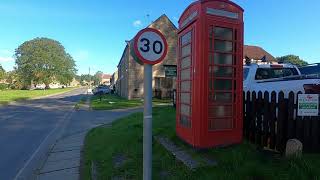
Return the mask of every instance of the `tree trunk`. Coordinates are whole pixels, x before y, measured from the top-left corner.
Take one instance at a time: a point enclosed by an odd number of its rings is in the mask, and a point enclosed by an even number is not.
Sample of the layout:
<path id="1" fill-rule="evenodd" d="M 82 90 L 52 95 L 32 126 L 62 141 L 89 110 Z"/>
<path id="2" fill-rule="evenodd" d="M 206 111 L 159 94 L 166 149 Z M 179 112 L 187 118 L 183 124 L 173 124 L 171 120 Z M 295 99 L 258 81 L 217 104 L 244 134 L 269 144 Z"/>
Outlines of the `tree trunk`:
<path id="1" fill-rule="evenodd" d="M 50 89 L 50 88 L 49 84 L 45 84 L 45 89 Z"/>

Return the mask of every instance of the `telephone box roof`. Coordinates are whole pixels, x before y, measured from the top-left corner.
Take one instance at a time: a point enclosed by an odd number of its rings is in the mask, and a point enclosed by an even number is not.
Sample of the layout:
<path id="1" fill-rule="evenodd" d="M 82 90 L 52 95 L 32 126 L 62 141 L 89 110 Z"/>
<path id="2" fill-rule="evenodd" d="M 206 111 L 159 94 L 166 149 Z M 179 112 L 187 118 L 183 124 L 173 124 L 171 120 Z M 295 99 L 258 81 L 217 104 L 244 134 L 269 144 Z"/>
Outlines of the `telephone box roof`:
<path id="1" fill-rule="evenodd" d="M 199 4 L 204 4 L 208 2 L 218 1 L 219 2 L 223 2 L 231 5 L 237 8 L 243 12 L 244 10 L 244 9 L 235 3 L 229 0 L 198 0 L 198 1 L 191 3 L 185 10 L 182 14 L 179 19 L 179 24 L 180 22 L 182 17 L 184 17 L 185 13 L 192 7 Z"/>

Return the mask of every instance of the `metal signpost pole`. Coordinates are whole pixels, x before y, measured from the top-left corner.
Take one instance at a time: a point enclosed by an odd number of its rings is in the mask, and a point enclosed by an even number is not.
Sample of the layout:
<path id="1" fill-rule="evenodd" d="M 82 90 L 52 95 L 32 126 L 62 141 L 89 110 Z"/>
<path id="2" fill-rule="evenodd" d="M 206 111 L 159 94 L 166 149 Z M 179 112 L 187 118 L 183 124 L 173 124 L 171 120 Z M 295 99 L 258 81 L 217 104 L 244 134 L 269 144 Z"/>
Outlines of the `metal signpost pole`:
<path id="1" fill-rule="evenodd" d="M 133 51 L 131 51 L 134 58 L 139 64 L 144 65 L 144 105 L 143 140 L 143 180 L 152 180 L 152 65 L 159 63 L 164 59 L 167 53 L 168 46 L 167 42 L 165 38 L 161 32 L 155 29 L 147 28 L 142 30 L 135 36 L 133 44 Z"/>
<path id="2" fill-rule="evenodd" d="M 146 180 L 151 180 L 152 178 L 152 65 L 148 64 L 144 64 L 144 119 L 143 140 L 143 179 Z"/>

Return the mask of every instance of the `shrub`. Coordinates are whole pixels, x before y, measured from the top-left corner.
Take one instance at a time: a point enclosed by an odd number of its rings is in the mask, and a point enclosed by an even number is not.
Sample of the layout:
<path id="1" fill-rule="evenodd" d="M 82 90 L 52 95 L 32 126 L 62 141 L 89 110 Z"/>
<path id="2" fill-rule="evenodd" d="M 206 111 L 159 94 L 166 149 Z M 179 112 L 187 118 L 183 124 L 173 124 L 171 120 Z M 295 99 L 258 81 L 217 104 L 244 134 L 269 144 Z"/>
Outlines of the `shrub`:
<path id="1" fill-rule="evenodd" d="M 4 90 L 8 88 L 8 85 L 3 83 L 0 83 L 0 90 Z"/>

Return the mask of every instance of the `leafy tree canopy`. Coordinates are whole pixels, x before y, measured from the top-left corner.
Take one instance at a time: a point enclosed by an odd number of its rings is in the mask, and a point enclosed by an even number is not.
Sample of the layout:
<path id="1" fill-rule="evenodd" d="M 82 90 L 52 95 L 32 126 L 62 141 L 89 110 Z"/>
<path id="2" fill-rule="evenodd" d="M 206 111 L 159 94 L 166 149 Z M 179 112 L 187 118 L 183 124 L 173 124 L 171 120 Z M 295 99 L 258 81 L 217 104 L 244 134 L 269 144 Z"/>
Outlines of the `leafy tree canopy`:
<path id="1" fill-rule="evenodd" d="M 99 85 L 101 80 L 100 81 L 101 77 L 99 78 L 97 74 L 97 73 L 94 75 L 84 74 L 80 76 L 80 81 L 82 84 L 83 85 L 88 84 L 91 80 L 92 84 L 93 85 Z"/>
<path id="2" fill-rule="evenodd" d="M 287 55 L 285 56 L 277 57 L 276 60 L 277 58 L 278 62 L 286 63 L 290 63 L 298 66 L 304 66 L 308 64 L 307 62 L 299 58 L 301 57 L 294 55 Z"/>
<path id="3" fill-rule="evenodd" d="M 66 52 L 64 47 L 62 46 L 60 42 L 51 39 L 45 38 L 37 38 L 25 42 L 21 45 L 15 50 L 15 55 L 17 70 L 18 77 L 25 86 L 29 86 L 31 83 L 38 84 L 44 83 L 48 89 L 49 84 L 54 81 L 58 81 L 62 84 L 67 84 L 71 82 L 75 75 L 76 71 L 76 67 L 75 62 L 71 56 Z"/>
<path id="4" fill-rule="evenodd" d="M 0 80 L 5 78 L 6 73 L 4 69 L 0 63 Z"/>
<path id="5" fill-rule="evenodd" d="M 94 76 L 94 85 L 99 85 L 102 80 L 102 78 L 103 72 L 101 71 L 97 71 Z"/>

